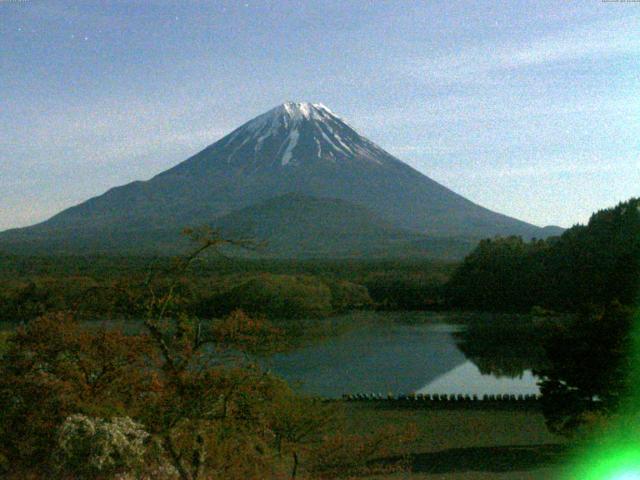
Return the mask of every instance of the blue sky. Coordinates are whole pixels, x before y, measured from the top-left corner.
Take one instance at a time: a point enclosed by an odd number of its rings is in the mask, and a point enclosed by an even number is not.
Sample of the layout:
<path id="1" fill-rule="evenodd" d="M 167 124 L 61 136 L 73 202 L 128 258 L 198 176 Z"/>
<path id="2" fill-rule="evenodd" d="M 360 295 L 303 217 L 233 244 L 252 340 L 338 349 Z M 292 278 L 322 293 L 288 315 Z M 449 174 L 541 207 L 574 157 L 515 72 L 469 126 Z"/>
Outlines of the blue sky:
<path id="1" fill-rule="evenodd" d="M 585 222 L 591 212 L 640 194 L 640 3 L 593 0 L 517 1 L 248 1 L 211 2 L 182 0 L 110 1 L 0 0 L 0 230 L 35 223 L 116 185 L 150 177 L 183 160 L 251 118 L 286 100 L 323 102 L 364 135 L 425 174 L 486 207 L 541 225 Z"/>

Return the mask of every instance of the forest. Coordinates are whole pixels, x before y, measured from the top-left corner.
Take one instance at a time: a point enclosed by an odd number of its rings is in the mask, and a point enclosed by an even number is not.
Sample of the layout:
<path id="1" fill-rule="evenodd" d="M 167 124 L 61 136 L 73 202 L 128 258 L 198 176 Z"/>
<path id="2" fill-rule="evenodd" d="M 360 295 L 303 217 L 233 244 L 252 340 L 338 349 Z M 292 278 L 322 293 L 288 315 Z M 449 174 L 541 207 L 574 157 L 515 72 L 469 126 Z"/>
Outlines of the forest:
<path id="1" fill-rule="evenodd" d="M 274 319 L 309 317 L 321 317 L 346 310 L 376 308 L 394 310 L 418 310 L 443 305 L 444 284 L 455 268 L 454 264 L 425 260 L 354 260 L 350 261 L 332 260 L 303 261 L 234 259 L 215 255 L 198 257 L 187 271 L 175 272 L 175 259 L 158 257 L 28 257 L 0 255 L 0 322 L 21 323 L 49 311 L 72 310 L 79 316 L 90 319 L 111 318 L 139 318 L 150 287 L 160 288 L 175 280 L 175 292 L 179 293 L 181 310 L 204 317 L 228 312 L 238 308 Z"/>
<path id="2" fill-rule="evenodd" d="M 634 199 L 593 214 L 587 225 L 577 225 L 567 230 L 559 237 L 527 242 L 519 237 L 484 239 L 470 255 L 466 257 L 447 283 L 446 290 L 447 303 L 458 308 L 501 311 L 527 311 L 534 307 L 562 311 L 577 311 L 588 306 L 607 305 L 617 301 L 624 305 L 634 305 L 637 298 L 640 281 L 640 200 Z"/>
<path id="3" fill-rule="evenodd" d="M 517 237 L 484 239 L 460 265 L 423 260 L 333 261 L 238 260 L 221 256 L 219 247 L 225 240 L 214 235 L 196 239 L 193 255 L 177 259 L 132 257 L 0 257 L 0 322 L 10 326 L 0 333 L 0 468 L 11 478 L 45 478 L 50 471 L 60 478 L 263 478 L 267 471 L 272 478 L 334 478 L 393 471 L 407 467 L 403 456 L 389 462 L 388 446 L 411 442 L 417 433 L 412 428 L 392 429 L 387 425 L 366 434 L 348 432 L 342 403 L 302 396 L 275 375 L 261 368 L 256 358 L 326 334 L 322 320 L 336 313 L 362 309 L 405 310 L 445 309 L 532 313 L 541 318 L 564 314 L 565 322 L 543 322 L 535 332 L 503 325 L 493 333 L 505 335 L 501 345 L 520 343 L 522 352 L 483 351 L 491 343 L 477 340 L 492 333 L 485 328 L 469 327 L 465 353 L 487 371 L 519 369 L 508 361 L 536 357 L 544 417 L 551 432 L 570 436 L 614 414 L 630 390 L 629 362 L 633 355 L 634 311 L 640 276 L 640 200 L 634 199 L 594 214 L 587 225 L 576 226 L 551 239 L 525 241 Z M 134 332 L 105 326 L 100 320 L 125 319 L 138 323 Z"/>
<path id="4" fill-rule="evenodd" d="M 545 366 L 538 370 L 545 414 L 549 428 L 557 432 L 570 433 L 601 418 L 613 415 L 633 392 L 637 349 L 637 305 L 640 283 L 640 199 L 631 199 L 614 207 L 593 213 L 587 225 L 577 225 L 555 238 L 526 242 L 516 237 L 483 240 L 457 269 L 447 283 L 445 297 L 448 305 L 466 309 L 521 312 L 530 311 L 540 314 L 562 312 L 571 314 L 568 321 L 551 326 L 544 333 Z"/>

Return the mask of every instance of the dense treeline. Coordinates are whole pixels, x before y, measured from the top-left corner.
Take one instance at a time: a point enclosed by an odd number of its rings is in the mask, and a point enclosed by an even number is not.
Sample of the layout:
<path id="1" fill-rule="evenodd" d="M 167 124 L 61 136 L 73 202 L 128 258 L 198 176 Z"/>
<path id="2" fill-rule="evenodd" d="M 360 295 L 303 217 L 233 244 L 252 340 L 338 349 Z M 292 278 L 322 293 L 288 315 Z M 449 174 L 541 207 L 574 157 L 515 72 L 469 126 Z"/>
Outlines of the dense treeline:
<path id="1" fill-rule="evenodd" d="M 217 292 L 202 297 L 194 307 L 195 313 L 204 317 L 213 317 L 227 314 L 237 309 L 274 319 L 283 318 L 323 317 L 333 313 L 370 307 L 372 302 L 365 287 L 346 281 L 323 279 L 306 275 L 278 275 L 263 273 L 228 277 L 217 288 Z"/>
<path id="2" fill-rule="evenodd" d="M 548 332 L 544 345 L 547 361 L 534 372 L 540 377 L 543 412 L 550 430 L 557 433 L 572 434 L 585 424 L 598 423 L 616 414 L 624 402 L 634 394 L 638 379 L 637 363 L 639 352 L 633 350 L 639 346 L 634 324 L 637 320 L 631 307 L 627 307 L 615 302 L 607 306 L 593 307 L 579 313 L 567 322 L 554 324 Z M 637 415 L 638 407 L 636 402 L 632 402 L 630 411 L 625 413 Z"/>
<path id="3" fill-rule="evenodd" d="M 637 301 L 640 285 L 640 199 L 632 199 L 615 207 L 594 213 L 586 225 L 575 226 L 556 238 L 526 242 L 516 237 L 483 240 L 453 274 L 446 287 L 447 302 L 451 306 L 473 309 L 500 311 L 533 311 L 540 314 L 547 310 L 562 311 L 572 314 L 568 321 L 548 323 L 537 343 L 544 350 L 544 357 L 535 367 L 543 397 L 543 410 L 549 427 L 553 432 L 573 434 L 583 425 L 609 418 L 632 392 L 638 352 L 633 351 L 634 342 Z"/>
<path id="4" fill-rule="evenodd" d="M 629 305 L 635 301 L 640 283 L 640 200 L 632 199 L 613 208 L 596 212 L 586 225 L 578 225 L 564 232 L 562 236 L 549 239 L 526 242 L 518 237 L 499 238 L 482 241 L 453 274 L 446 288 L 448 303 L 453 306 L 472 309 L 500 311 L 521 311 L 528 310 L 535 306 L 562 311 L 576 311 L 585 305 L 607 305 L 614 301 Z"/>
<path id="5" fill-rule="evenodd" d="M 304 275 L 278 275 L 263 273 L 204 278 L 179 277 L 173 285 L 176 300 L 172 307 L 175 313 L 195 314 L 205 318 L 222 316 L 238 309 L 270 319 L 319 318 L 349 310 L 371 308 L 372 301 L 365 287 L 343 280 L 322 279 L 317 277 Z M 120 279 L 100 281 L 88 277 L 72 278 L 47 278 L 34 281 L 5 283 L 0 296 L 0 321 L 15 323 L 25 322 L 49 312 L 71 311 L 79 318 L 87 320 L 141 318 L 144 314 L 144 306 L 152 295 L 165 291 L 171 283 L 171 277 L 164 276 L 150 281 L 143 279 Z"/>
<path id="6" fill-rule="evenodd" d="M 256 261 L 211 258 L 196 262 L 191 270 L 178 278 L 172 273 L 172 260 L 167 258 L 86 257 L 2 257 L 0 265 L 0 322 L 21 323 L 48 312 L 72 311 L 84 319 L 139 318 L 144 314 L 143 307 L 150 293 L 149 286 L 161 292 L 176 279 L 175 289 L 180 298 L 175 308 L 187 313 L 208 317 L 227 314 L 238 308 L 273 319 L 321 317 L 350 310 L 376 308 L 403 310 L 430 308 L 443 302 L 442 288 L 453 267 L 448 264 L 420 262 L 414 265 L 401 261 L 343 261 Z M 152 279 L 148 275 L 149 268 L 157 272 Z"/>
<path id="7" fill-rule="evenodd" d="M 373 275 L 383 273 L 391 273 L 395 275 L 414 275 L 427 273 L 435 278 L 447 277 L 456 267 L 456 263 L 422 259 L 309 259 L 305 260 L 287 259 L 251 259 L 209 255 L 197 259 L 189 271 L 190 275 L 196 277 L 245 273 L 302 274 L 344 279 L 354 281 Z M 88 276 L 99 279 L 136 275 L 146 275 L 150 268 L 162 272 L 172 272 L 174 259 L 170 257 L 136 256 L 25 256 L 4 254 L 0 251 L 0 280 L 49 276 L 62 277 Z"/>

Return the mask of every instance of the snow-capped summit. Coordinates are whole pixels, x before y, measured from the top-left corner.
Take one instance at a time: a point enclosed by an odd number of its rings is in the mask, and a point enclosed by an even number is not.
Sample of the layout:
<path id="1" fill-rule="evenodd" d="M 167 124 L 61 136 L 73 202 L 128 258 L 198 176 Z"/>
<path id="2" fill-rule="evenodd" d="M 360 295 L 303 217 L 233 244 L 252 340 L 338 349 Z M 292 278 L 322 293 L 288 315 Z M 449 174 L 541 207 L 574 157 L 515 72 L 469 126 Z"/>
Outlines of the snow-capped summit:
<path id="1" fill-rule="evenodd" d="M 289 101 L 277 106 L 248 122 L 245 125 L 257 128 L 264 124 L 283 119 L 286 121 L 295 123 L 306 120 L 311 120 L 322 121 L 330 117 L 338 118 L 327 107 L 320 103 L 298 102 Z"/>
<path id="2" fill-rule="evenodd" d="M 224 147 L 224 156 L 227 164 L 242 165 L 245 170 L 261 170 L 267 168 L 299 166 L 306 163 L 321 162 L 367 162 L 380 163 L 393 157 L 360 135 L 327 107 L 320 103 L 296 102 L 286 102 L 249 121 L 209 148 L 216 150 L 220 147 Z"/>
<path id="3" fill-rule="evenodd" d="M 288 101 L 283 104 L 273 109 L 272 111 L 283 111 L 291 118 L 295 120 L 300 118 L 308 120 L 313 118 L 314 119 L 321 120 L 326 116 L 332 116 L 338 118 L 323 103 L 296 102 Z"/>

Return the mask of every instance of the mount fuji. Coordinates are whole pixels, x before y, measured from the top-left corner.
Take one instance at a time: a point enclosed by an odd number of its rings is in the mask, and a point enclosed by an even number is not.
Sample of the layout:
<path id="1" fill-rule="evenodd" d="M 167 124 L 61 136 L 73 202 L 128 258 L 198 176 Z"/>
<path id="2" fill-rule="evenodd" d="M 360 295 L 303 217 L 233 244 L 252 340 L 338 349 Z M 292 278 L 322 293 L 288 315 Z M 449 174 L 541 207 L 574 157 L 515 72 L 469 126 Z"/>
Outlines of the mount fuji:
<path id="1" fill-rule="evenodd" d="M 253 119 L 190 158 L 146 181 L 137 181 L 115 188 L 59 213 L 43 223 L 0 233 L 0 250 L 8 252 L 85 253 L 173 253 L 181 243 L 179 233 L 185 226 L 210 225 L 230 234 L 256 237 L 267 242 L 266 253 L 276 256 L 443 255 L 434 245 L 451 244 L 454 251 L 468 250 L 476 239 L 498 235 L 514 235 L 543 238 L 561 231 L 555 227 L 541 228 L 486 209 L 464 198 L 407 165 L 358 133 L 323 104 L 287 102 Z"/>

